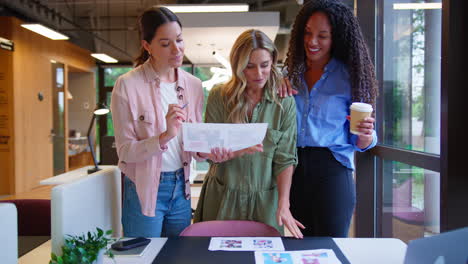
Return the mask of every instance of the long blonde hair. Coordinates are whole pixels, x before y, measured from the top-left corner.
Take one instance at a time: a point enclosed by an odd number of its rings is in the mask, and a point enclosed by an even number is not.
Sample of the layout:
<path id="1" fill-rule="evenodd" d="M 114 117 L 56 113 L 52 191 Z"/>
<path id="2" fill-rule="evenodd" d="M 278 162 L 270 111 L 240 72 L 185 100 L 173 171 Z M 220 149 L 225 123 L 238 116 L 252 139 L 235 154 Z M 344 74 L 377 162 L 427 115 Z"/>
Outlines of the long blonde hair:
<path id="1" fill-rule="evenodd" d="M 276 94 L 277 84 L 280 83 L 282 75 L 276 66 L 278 54 L 276 47 L 266 34 L 258 30 L 251 29 L 242 33 L 236 40 L 232 48 L 230 55 L 230 60 L 232 71 L 232 78 L 222 87 L 222 93 L 224 100 L 224 105 L 228 112 L 228 121 L 234 123 L 248 123 L 248 118 L 249 102 L 246 93 L 247 80 L 243 72 L 248 65 L 251 53 L 256 49 L 264 49 L 269 52 L 272 58 L 272 63 L 270 76 L 265 85 L 264 89 L 264 93 L 268 93 L 273 100 L 281 107 Z"/>

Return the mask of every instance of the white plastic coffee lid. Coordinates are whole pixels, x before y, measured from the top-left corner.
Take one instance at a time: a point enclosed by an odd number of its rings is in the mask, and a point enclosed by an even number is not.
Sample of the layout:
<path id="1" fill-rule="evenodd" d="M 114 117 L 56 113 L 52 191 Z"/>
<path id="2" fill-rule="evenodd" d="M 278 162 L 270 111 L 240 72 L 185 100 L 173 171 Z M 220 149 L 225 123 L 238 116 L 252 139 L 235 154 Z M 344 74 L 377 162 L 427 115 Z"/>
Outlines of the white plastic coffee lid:
<path id="1" fill-rule="evenodd" d="M 354 102 L 350 107 L 351 110 L 353 110 L 361 112 L 372 112 L 373 110 L 373 109 L 372 105 L 365 103 L 358 102 Z"/>

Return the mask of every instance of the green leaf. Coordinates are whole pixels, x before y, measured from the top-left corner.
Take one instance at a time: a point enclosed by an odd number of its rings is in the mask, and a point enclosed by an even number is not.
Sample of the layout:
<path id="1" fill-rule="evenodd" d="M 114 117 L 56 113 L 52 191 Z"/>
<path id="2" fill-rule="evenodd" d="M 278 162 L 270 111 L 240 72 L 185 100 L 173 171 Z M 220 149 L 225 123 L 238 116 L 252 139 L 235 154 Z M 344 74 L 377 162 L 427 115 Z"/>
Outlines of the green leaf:
<path id="1" fill-rule="evenodd" d="M 79 247 L 78 250 L 82 255 L 86 255 L 86 252 L 83 248 Z"/>
<path id="2" fill-rule="evenodd" d="M 78 263 L 82 264 L 87 263 L 91 263 L 96 260 L 101 249 L 106 249 L 108 243 L 116 240 L 111 237 L 112 229 L 105 232 L 101 228 L 96 228 L 95 232 L 90 231 L 84 234 L 78 235 L 68 235 L 66 236 L 64 245 L 62 247 L 62 256 L 51 255 L 51 264 L 73 264 Z M 109 250 L 105 250 L 107 251 L 110 258 L 114 258 L 114 256 Z"/>

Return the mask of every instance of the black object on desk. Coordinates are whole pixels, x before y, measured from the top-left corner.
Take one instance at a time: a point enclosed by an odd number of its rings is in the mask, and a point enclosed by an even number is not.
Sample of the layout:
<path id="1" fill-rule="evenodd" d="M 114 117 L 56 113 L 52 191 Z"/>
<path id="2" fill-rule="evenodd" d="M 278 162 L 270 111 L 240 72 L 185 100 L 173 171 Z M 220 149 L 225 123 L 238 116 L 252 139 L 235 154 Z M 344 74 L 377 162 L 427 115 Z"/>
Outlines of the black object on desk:
<path id="1" fill-rule="evenodd" d="M 224 264 L 255 263 L 254 251 L 209 251 L 208 248 L 211 238 L 209 237 L 176 237 L 174 238 L 169 238 L 153 262 L 154 263 L 182 263 L 199 264 L 222 263 Z M 331 237 L 306 237 L 301 240 L 283 237 L 282 240 L 286 251 L 299 250 L 332 249 L 342 264 L 348 264 L 350 263 L 336 244 Z"/>

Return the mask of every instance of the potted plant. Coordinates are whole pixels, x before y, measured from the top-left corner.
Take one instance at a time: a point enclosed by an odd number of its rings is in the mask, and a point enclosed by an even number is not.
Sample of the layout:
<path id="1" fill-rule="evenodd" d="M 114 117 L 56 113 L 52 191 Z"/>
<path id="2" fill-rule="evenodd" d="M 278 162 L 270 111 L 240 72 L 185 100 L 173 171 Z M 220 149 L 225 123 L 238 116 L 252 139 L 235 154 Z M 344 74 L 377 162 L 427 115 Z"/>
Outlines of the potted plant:
<path id="1" fill-rule="evenodd" d="M 105 232 L 99 228 L 96 228 L 96 232 L 88 232 L 87 235 L 75 236 L 68 235 L 65 239 L 65 243 L 62 247 L 62 255 L 58 256 L 53 253 L 51 255 L 51 259 L 49 264 L 76 264 L 74 263 L 87 264 L 102 263 L 103 254 L 106 253 L 109 257 L 113 258 L 114 256 L 111 251 L 107 247 L 108 243 L 116 241 L 109 236 L 112 234 L 112 229 Z"/>

